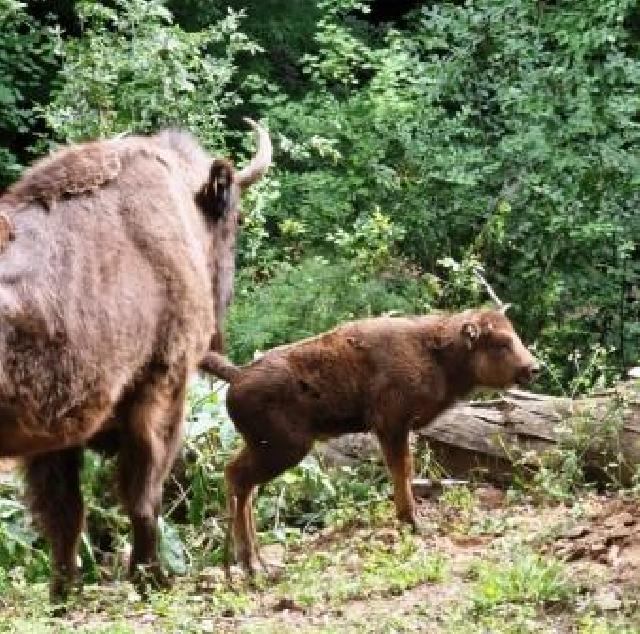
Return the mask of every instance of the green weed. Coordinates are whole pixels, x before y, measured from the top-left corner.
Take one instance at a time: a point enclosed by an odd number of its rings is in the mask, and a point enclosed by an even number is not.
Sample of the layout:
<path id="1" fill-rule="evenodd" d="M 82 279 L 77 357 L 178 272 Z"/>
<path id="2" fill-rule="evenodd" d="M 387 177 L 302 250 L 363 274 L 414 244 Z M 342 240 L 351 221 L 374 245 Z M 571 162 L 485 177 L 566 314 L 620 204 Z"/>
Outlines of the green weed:
<path id="1" fill-rule="evenodd" d="M 544 558 L 531 552 L 517 553 L 511 561 L 491 562 L 477 562 L 470 571 L 475 581 L 471 592 L 474 609 L 478 612 L 488 612 L 507 604 L 527 604 L 542 607 L 566 602 L 576 595 L 576 588 L 563 564 L 556 560 Z"/>

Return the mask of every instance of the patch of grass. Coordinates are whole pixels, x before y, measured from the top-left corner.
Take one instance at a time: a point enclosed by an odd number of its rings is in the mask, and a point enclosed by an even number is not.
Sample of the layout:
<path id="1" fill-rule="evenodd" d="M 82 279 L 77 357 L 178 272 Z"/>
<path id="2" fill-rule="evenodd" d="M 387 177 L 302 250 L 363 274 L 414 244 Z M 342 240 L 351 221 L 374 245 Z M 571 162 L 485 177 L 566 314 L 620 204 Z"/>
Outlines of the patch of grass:
<path id="1" fill-rule="evenodd" d="M 511 561 L 497 563 L 491 562 L 479 562 L 472 566 L 471 573 L 475 581 L 471 594 L 475 612 L 488 612 L 507 604 L 528 604 L 542 607 L 567 602 L 576 594 L 577 588 L 570 578 L 565 566 L 557 560 L 546 558 L 527 551 L 516 555 Z"/>
<path id="2" fill-rule="evenodd" d="M 440 523 L 441 530 L 451 533 L 465 535 L 469 533 L 476 515 L 477 501 L 475 493 L 466 485 L 457 485 L 446 487 L 439 498 L 439 507 L 443 511 Z"/>
<path id="3" fill-rule="evenodd" d="M 409 534 L 400 535 L 397 541 L 388 542 L 396 532 L 387 530 L 383 541 L 376 538 L 376 532 L 350 539 L 333 550 L 316 552 L 305 557 L 299 562 L 288 567 L 285 578 L 275 589 L 275 593 L 288 598 L 300 605 L 308 606 L 321 602 L 336 604 L 349 600 L 374 596 L 397 595 L 422 583 L 442 581 L 444 575 L 445 563 L 442 555 L 428 551 L 419 539 Z"/>
<path id="4" fill-rule="evenodd" d="M 557 634 L 561 630 L 552 619 L 540 613 L 534 606 L 526 605 L 509 605 L 488 614 L 469 614 L 467 610 L 458 611 L 444 620 L 441 630 L 444 634 Z"/>
<path id="5" fill-rule="evenodd" d="M 472 510 L 476 502 L 474 494 L 468 486 L 462 485 L 458 485 L 454 486 L 446 487 L 439 499 L 440 503 L 447 507 L 461 511 L 468 511 Z"/>
<path id="6" fill-rule="evenodd" d="M 609 617 L 597 616 L 589 614 L 581 618 L 578 623 L 575 630 L 577 634 L 637 634 L 640 630 L 640 614 L 633 615 L 628 617 L 620 615 Z"/>

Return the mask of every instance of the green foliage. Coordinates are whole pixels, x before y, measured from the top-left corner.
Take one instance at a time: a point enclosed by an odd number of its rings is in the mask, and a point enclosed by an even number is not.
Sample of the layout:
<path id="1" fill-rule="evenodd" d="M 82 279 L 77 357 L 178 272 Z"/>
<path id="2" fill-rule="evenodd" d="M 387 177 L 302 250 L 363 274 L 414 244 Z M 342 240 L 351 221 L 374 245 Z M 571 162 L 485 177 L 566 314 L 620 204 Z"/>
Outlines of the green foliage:
<path id="1" fill-rule="evenodd" d="M 30 157 L 29 147 L 34 143 L 33 133 L 38 124 L 37 105 L 46 99 L 48 83 L 55 67 L 53 52 L 54 29 L 37 23 L 25 10 L 25 3 L 14 0 L 0 0 L 0 188 L 18 177 L 23 166 L 22 161 Z"/>
<path id="2" fill-rule="evenodd" d="M 293 217 L 304 225 L 306 247 L 322 248 L 326 236 L 346 228 L 377 204 L 404 234 L 399 253 L 428 272 L 447 277 L 439 262 L 447 258 L 460 263 L 475 257 L 484 263 L 500 294 L 514 304 L 513 318 L 528 339 L 536 338 L 565 385 L 575 374 L 569 357 L 577 351 L 584 357 L 596 343 L 607 348 L 606 380 L 639 355 L 637 329 L 638 303 L 627 297 L 629 286 L 639 277 L 636 245 L 640 231 L 637 203 L 638 154 L 629 150 L 638 142 L 638 81 L 637 35 L 630 27 L 635 4 L 628 2 L 585 2 L 573 10 L 521 1 L 485 1 L 457 6 L 439 3 L 418 10 L 404 30 L 389 29 L 383 37 L 366 37 L 366 33 L 331 13 L 319 23 L 320 53 L 303 59 L 306 72 L 318 86 L 303 98 L 272 104 L 268 116 L 287 141 L 281 146 L 287 172 L 279 175 L 281 196 L 268 213 L 278 221 Z M 453 307 L 471 301 L 468 295 L 441 298 L 441 305 Z M 357 88 L 335 91 L 333 84 L 350 84 L 334 67 L 349 74 Z M 355 37 L 365 38 L 356 63 L 352 55 Z M 545 377 L 544 388 L 558 390 L 549 376 Z M 318 142 L 332 153 L 318 152 Z"/>
<path id="3" fill-rule="evenodd" d="M 222 19 L 200 31 L 188 32 L 173 24 L 172 15 L 161 0 L 116 0 L 113 7 L 93 2 L 78 2 L 77 10 L 85 29 L 81 38 L 61 38 L 58 42 L 59 52 L 63 57 L 59 86 L 45 110 L 45 116 L 50 127 L 59 137 L 72 141 L 124 132 L 153 130 L 161 126 L 178 123 L 198 132 L 204 141 L 219 149 L 222 142 L 221 115 L 225 110 L 238 103 L 239 98 L 229 87 L 235 71 L 234 58 L 241 52 L 256 52 L 256 48 L 238 28 L 241 14 L 230 12 Z"/>
<path id="4" fill-rule="evenodd" d="M 294 341 L 329 329 L 346 320 L 389 312 L 414 313 L 428 311 L 433 295 L 431 279 L 419 275 L 411 277 L 403 269 L 389 270 L 376 275 L 362 276 L 352 262 L 341 260 L 331 263 L 324 258 L 316 257 L 303 260 L 296 266 L 282 265 L 267 283 L 257 284 L 242 280 L 227 320 L 227 335 L 232 356 L 243 361 L 250 359 L 256 350 L 264 350 L 279 344 Z"/>
<path id="5" fill-rule="evenodd" d="M 567 571 L 559 561 L 547 559 L 529 552 L 524 552 L 515 556 L 509 564 L 502 562 L 498 565 L 487 562 L 480 562 L 473 566 L 471 573 L 475 580 L 473 595 L 474 606 L 477 611 L 484 612 L 493 610 L 504 604 L 521 603 L 543 606 L 568 601 L 576 592 L 576 587 L 569 579 Z"/>
<path id="6" fill-rule="evenodd" d="M 598 474 L 598 479 L 618 489 L 629 476 L 630 465 L 626 464 L 620 443 L 621 433 L 627 407 L 626 396 L 621 392 L 603 403 L 584 406 L 579 410 L 568 414 L 554 426 L 555 443 L 541 454 L 534 451 L 512 451 L 511 458 L 516 467 L 520 467 L 523 477 L 516 479 L 521 486 L 539 500 L 551 500 L 557 502 L 566 502 L 573 498 L 578 490 L 587 484 L 589 472 Z"/>
<path id="7" fill-rule="evenodd" d="M 10 584 L 39 581 L 47 577 L 49 572 L 49 566 L 47 557 L 40 547 L 40 539 L 29 522 L 24 505 L 19 501 L 15 499 L 15 492 L 4 490 L 0 499 L 0 591 L 4 592 Z"/>

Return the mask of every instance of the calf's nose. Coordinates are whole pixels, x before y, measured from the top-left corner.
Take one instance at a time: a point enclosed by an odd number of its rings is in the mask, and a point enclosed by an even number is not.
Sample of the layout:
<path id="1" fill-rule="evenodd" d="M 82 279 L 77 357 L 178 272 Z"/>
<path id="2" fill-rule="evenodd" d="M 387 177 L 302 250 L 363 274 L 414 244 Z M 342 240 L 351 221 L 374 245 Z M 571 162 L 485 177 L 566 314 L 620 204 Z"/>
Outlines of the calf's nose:
<path id="1" fill-rule="evenodd" d="M 520 383 L 527 383 L 537 377 L 540 371 L 540 365 L 536 360 L 531 363 L 523 366 L 519 374 L 518 381 Z"/>

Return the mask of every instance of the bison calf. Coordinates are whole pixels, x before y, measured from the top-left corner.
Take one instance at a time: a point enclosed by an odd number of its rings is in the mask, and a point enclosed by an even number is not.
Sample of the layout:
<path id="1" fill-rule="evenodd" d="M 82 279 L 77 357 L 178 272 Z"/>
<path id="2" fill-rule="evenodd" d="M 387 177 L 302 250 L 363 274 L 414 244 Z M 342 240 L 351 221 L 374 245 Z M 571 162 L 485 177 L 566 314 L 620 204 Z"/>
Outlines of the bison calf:
<path id="1" fill-rule="evenodd" d="M 525 347 L 501 310 L 470 310 L 458 314 L 402 318 L 380 317 L 348 323 L 322 335 L 271 350 L 258 360 L 243 367 L 236 367 L 216 353 L 209 353 L 199 367 L 231 383 L 227 396 L 228 413 L 246 442 L 245 446 L 226 468 L 226 474 L 232 530 L 237 558 L 249 573 L 253 573 L 258 557 L 251 503 L 254 487 L 270 480 L 301 461 L 315 441 L 346 433 L 372 431 L 377 436 L 393 479 L 396 510 L 399 518 L 416 526 L 415 505 L 411 489 L 412 467 L 408 438 L 410 430 L 425 426 L 444 410 L 476 387 L 503 388 L 528 381 L 539 368 L 536 360 Z"/>

